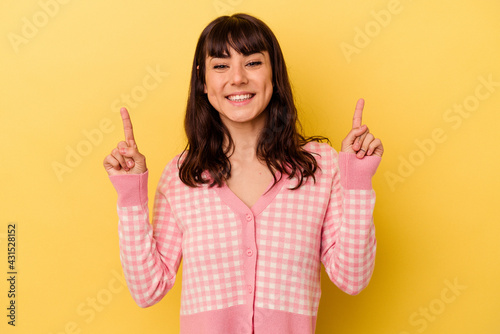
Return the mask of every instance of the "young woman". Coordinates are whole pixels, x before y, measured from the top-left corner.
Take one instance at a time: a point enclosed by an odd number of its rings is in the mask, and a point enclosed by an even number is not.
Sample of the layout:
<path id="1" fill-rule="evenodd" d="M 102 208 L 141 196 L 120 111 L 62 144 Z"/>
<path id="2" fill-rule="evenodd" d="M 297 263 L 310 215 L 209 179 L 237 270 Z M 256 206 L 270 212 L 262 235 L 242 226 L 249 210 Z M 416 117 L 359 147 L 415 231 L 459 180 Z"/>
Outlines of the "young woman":
<path id="1" fill-rule="evenodd" d="M 180 324 L 182 333 L 257 333 L 314 333 L 321 291 L 320 272 L 322 262 L 332 282 L 345 292 L 354 295 L 366 287 L 373 273 L 376 243 L 372 214 L 376 197 L 370 183 L 383 154 L 383 146 L 362 123 L 363 99 L 357 102 L 351 129 L 343 141 L 340 154 L 321 140 L 325 137 L 303 137 L 297 130 L 299 123 L 283 56 L 276 37 L 262 21 L 246 14 L 218 17 L 203 30 L 195 50 L 185 122 L 188 143 L 185 150 L 168 163 L 157 186 L 152 226 L 149 221 L 147 189 L 148 172 L 144 156 L 138 150 L 127 109 L 120 110 L 126 138 L 104 159 L 104 166 L 118 194 L 120 257 L 130 292 L 139 306 L 147 307 L 159 302 L 173 286 L 181 259 L 183 263 Z"/>

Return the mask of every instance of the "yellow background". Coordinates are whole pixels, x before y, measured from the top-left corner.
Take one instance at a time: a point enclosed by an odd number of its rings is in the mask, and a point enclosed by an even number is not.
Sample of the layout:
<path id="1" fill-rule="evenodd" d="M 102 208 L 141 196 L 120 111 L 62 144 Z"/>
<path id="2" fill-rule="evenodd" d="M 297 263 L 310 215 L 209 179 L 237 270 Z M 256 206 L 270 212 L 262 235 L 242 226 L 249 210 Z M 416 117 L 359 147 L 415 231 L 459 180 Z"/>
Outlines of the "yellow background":
<path id="1" fill-rule="evenodd" d="M 130 111 L 139 148 L 146 155 L 150 174 L 150 200 L 164 165 L 185 147 L 183 121 L 191 64 L 197 38 L 206 24 L 223 13 L 247 12 L 264 20 L 278 36 L 286 59 L 303 125 L 307 134 L 328 136 L 337 150 L 350 125 L 356 100 L 362 96 L 366 101 L 363 120 L 383 142 L 386 152 L 373 182 L 377 197 L 375 220 L 378 242 L 375 271 L 369 287 L 356 297 L 346 295 L 333 285 L 323 271 L 323 291 L 317 325 L 317 334 L 378 333 L 408 334 L 421 333 L 500 333 L 500 248 L 498 131 L 500 99 L 500 3 L 496 1 L 433 1 L 429 0 L 321 1 L 216 0 L 202 1 L 107 1 L 3 0 L 0 5 L 0 169 L 2 183 L 0 187 L 0 333 L 178 333 L 181 279 L 160 303 L 144 310 L 136 306 L 123 284 L 118 250 L 116 194 L 102 166 L 102 160 L 123 137 L 118 109 L 123 95 L 136 96 Z M 17 223 L 17 327 L 7 326 L 7 224 Z M 450 109 L 465 103 L 469 111 L 461 116 Z M 82 158 L 67 161 L 68 152 L 79 149 Z M 488 89 L 479 79 L 494 81 Z M 459 284 L 459 290 L 450 290 L 448 284 Z M 154 81 L 149 71 L 161 72 Z M 56 174 L 54 166 L 67 166 Z M 84 133 L 94 134 L 92 144 Z"/>

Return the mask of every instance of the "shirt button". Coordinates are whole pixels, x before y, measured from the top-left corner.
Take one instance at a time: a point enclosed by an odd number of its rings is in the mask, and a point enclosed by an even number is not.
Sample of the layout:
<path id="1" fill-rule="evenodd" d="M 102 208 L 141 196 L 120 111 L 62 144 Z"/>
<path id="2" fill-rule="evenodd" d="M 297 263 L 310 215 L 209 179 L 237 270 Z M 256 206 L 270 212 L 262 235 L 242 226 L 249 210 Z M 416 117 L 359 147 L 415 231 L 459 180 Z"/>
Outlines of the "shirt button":
<path id="1" fill-rule="evenodd" d="M 251 214 L 247 214 L 246 217 L 247 221 L 251 221 L 252 219 L 252 215 Z"/>
<path id="2" fill-rule="evenodd" d="M 253 289 L 252 285 L 248 285 L 248 291 L 250 295 L 253 291 Z"/>
<path id="3" fill-rule="evenodd" d="M 253 254 L 253 252 L 249 247 L 246 252 L 247 256 L 251 257 Z"/>

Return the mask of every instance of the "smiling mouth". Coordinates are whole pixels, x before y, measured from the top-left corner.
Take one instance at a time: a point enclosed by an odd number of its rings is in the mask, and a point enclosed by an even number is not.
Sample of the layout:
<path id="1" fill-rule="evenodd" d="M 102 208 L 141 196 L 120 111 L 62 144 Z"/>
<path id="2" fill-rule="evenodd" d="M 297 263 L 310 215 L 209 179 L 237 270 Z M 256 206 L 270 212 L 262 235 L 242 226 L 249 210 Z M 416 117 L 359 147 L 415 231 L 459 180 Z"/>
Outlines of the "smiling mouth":
<path id="1" fill-rule="evenodd" d="M 235 102 L 242 102 L 250 99 L 256 94 L 243 94 L 239 95 L 232 95 L 225 97 L 229 100 Z"/>

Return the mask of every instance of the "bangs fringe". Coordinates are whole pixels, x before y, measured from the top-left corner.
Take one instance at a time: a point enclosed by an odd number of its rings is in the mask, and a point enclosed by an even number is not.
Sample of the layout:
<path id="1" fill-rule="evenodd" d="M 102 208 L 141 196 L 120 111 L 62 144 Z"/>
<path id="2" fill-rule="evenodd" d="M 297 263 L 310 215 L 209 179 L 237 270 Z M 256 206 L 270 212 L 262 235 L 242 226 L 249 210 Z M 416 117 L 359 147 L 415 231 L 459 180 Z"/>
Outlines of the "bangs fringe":
<path id="1" fill-rule="evenodd" d="M 270 43 L 261 32 L 257 26 L 246 20 L 243 20 L 236 17 L 232 17 L 216 24 L 206 38 L 206 55 L 212 57 L 224 57 L 229 55 L 229 50 L 228 46 L 232 47 L 237 52 L 246 56 L 255 53 L 263 51 L 269 51 Z"/>

